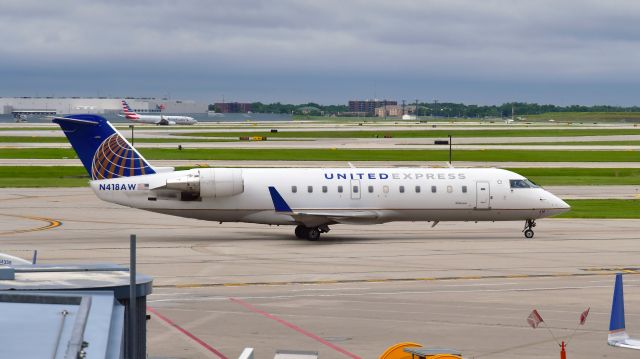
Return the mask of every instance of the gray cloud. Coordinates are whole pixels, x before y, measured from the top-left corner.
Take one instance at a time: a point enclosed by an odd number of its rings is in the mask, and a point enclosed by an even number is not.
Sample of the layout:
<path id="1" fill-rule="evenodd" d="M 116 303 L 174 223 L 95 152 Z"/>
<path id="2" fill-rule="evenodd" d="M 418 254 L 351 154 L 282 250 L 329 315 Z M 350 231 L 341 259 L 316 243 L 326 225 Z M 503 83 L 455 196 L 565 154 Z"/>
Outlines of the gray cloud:
<path id="1" fill-rule="evenodd" d="M 1 95 L 12 95 L 16 89 L 30 94 L 49 91 L 68 92 L 101 90 L 108 92 L 140 91 L 140 95 L 159 95 L 171 92 L 176 96 L 204 99 L 231 93 L 245 100 L 258 100 L 344 102 L 348 98 L 381 95 L 397 98 L 405 96 L 454 97 L 462 101 L 482 101 L 497 102 L 509 100 L 589 103 L 612 100 L 598 91 L 585 91 L 584 86 L 603 87 L 613 91 L 639 85 L 640 35 L 640 3 L 631 0 L 609 1 L 585 0 L 549 1 L 378 0 L 272 1 L 245 0 L 137 1 L 5 1 L 0 6 L 0 72 L 5 81 Z M 620 94 L 621 102 L 634 103 L 631 94 Z M 482 88 L 483 96 L 474 95 L 472 89 Z M 559 93 L 558 88 L 573 94 Z"/>

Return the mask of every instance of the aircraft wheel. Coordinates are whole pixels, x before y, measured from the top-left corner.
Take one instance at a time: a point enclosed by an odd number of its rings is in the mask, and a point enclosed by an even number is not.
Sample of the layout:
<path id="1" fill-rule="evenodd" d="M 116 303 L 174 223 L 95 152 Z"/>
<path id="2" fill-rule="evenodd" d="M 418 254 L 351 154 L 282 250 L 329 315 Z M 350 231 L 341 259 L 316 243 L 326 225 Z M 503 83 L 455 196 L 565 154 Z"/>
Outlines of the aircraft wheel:
<path id="1" fill-rule="evenodd" d="M 304 239 L 307 238 L 307 229 L 306 227 L 302 225 L 298 225 L 295 229 L 295 233 L 296 237 L 300 239 Z"/>
<path id="2" fill-rule="evenodd" d="M 320 237 L 321 233 L 319 228 L 308 228 L 307 231 L 307 239 L 311 241 L 316 241 L 320 239 Z"/>
<path id="3" fill-rule="evenodd" d="M 534 233 L 533 230 L 529 229 L 528 229 L 524 231 L 524 234 L 526 238 L 530 239 L 534 237 Z"/>

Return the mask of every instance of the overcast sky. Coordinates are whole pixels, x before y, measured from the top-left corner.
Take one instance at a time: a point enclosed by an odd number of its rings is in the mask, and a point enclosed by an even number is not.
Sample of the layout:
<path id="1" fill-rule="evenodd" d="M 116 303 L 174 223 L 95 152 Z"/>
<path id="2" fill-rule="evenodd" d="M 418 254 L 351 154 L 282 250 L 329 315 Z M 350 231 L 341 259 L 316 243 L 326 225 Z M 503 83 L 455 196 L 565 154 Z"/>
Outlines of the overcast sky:
<path id="1" fill-rule="evenodd" d="M 493 104 L 515 101 L 567 104 L 639 105 L 640 85 L 640 2 L 635 0 L 384 0 L 291 0 L 269 1 L 246 0 L 130 1 L 70 1 L 0 0 L 0 96 L 165 96 L 214 102 L 223 100 L 298 103 L 310 101 L 341 104 L 351 99 L 377 98 Z"/>

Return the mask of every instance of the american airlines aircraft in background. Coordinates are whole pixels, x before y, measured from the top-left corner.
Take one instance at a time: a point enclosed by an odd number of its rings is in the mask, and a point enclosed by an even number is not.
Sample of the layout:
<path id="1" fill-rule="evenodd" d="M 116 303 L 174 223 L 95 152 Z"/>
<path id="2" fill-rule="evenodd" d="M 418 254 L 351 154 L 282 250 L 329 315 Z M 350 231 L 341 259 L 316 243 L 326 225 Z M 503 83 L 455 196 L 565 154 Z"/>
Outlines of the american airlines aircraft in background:
<path id="1" fill-rule="evenodd" d="M 535 220 L 568 211 L 570 205 L 516 173 L 494 168 L 202 168 L 179 171 L 151 166 L 135 148 L 105 119 L 96 115 L 70 115 L 53 119 L 62 129 L 91 177 L 90 185 L 99 198 L 109 202 L 150 211 L 184 217 L 223 222 L 243 222 L 276 225 L 294 225 L 296 237 L 316 240 L 334 224 L 375 224 L 393 221 L 431 221 L 434 227 L 439 221 L 525 221 L 524 235 L 531 239 L 534 234 Z"/>
<path id="2" fill-rule="evenodd" d="M 126 101 L 122 100 L 121 102 L 123 111 L 123 115 L 118 116 L 124 117 L 132 121 L 137 122 L 148 124 L 165 125 L 192 125 L 198 123 L 194 118 L 187 116 L 165 115 L 141 115 L 132 110 Z"/>

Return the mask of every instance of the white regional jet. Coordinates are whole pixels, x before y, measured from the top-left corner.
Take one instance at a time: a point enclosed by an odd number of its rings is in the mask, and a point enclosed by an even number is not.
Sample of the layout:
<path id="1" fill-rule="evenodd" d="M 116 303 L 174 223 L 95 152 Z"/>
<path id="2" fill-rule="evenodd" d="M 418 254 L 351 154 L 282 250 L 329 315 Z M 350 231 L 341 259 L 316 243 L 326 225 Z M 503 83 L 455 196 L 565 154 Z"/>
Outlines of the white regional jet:
<path id="1" fill-rule="evenodd" d="M 294 225 L 296 237 L 316 240 L 334 224 L 376 224 L 393 221 L 432 221 L 434 226 L 441 221 L 525 221 L 524 236 L 532 238 L 536 219 L 568 211 L 570 207 L 567 203 L 518 174 L 505 170 L 490 168 L 319 168 L 309 169 L 287 168 L 201 168 L 179 171 L 151 166 L 136 149 L 103 118 L 96 115 L 71 115 L 52 120 L 60 125 L 91 177 L 90 185 L 99 198 L 109 202 L 150 211 L 184 217 L 223 222 L 243 222 L 276 225 Z"/>
<path id="2" fill-rule="evenodd" d="M 126 101 L 122 100 L 121 103 L 122 103 L 123 115 L 118 116 L 123 117 L 132 121 L 137 122 L 148 124 L 165 125 L 192 125 L 198 122 L 193 118 L 188 116 L 168 115 L 141 115 L 132 110 Z"/>

